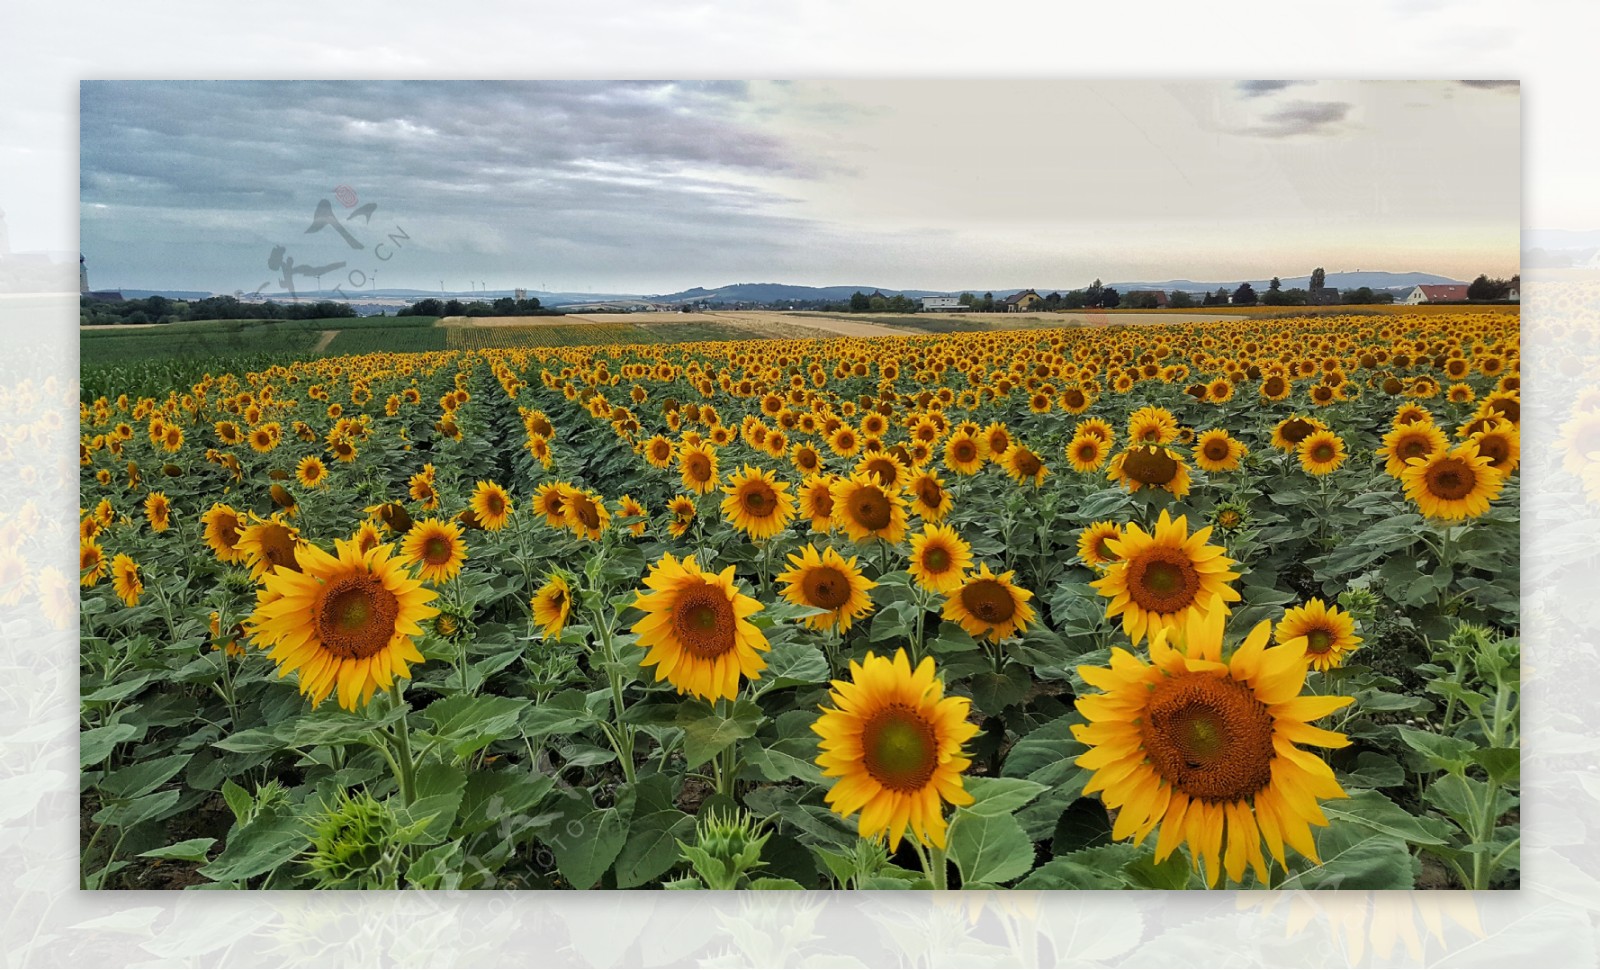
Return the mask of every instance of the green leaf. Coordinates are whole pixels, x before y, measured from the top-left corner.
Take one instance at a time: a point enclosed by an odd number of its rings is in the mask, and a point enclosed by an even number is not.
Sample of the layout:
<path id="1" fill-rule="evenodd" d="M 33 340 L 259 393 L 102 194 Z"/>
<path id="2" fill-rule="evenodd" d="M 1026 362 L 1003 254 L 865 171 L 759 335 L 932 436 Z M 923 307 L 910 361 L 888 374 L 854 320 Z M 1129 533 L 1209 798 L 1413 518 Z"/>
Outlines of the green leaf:
<path id="1" fill-rule="evenodd" d="M 114 827 L 128 828 L 145 821 L 165 817 L 174 813 L 181 794 L 180 789 L 170 789 L 129 800 L 111 802 L 94 814 L 93 821 Z"/>
<path id="2" fill-rule="evenodd" d="M 1341 772 L 1338 777 L 1342 786 L 1346 788 L 1384 788 L 1400 786 L 1405 782 L 1405 771 L 1399 762 L 1389 757 L 1371 752 L 1363 752 L 1357 756 L 1355 766 L 1348 772 Z"/>
<path id="3" fill-rule="evenodd" d="M 1482 816 L 1492 792 L 1488 783 L 1457 775 L 1445 775 L 1430 784 L 1424 794 L 1424 802 L 1438 809 L 1455 822 L 1470 839 L 1482 825 Z M 1518 800 L 1507 791 L 1496 789 L 1494 793 L 1493 817 L 1497 819 L 1516 806 Z"/>
<path id="4" fill-rule="evenodd" d="M 581 803 L 573 802 L 579 809 L 556 827 L 556 834 L 546 839 L 556 859 L 558 870 L 573 888 L 586 889 L 593 887 L 618 856 L 625 843 L 628 833 L 628 820 L 614 807 L 582 813 Z"/>
<path id="5" fill-rule="evenodd" d="M 1039 783 L 1017 778 L 995 778 L 969 777 L 964 779 L 965 788 L 974 798 L 973 804 L 963 807 L 962 811 L 975 815 L 1009 815 L 1016 812 L 1046 790 L 1047 786 Z"/>
<path id="6" fill-rule="evenodd" d="M 969 682 L 974 705 L 985 714 L 999 715 L 1007 708 L 1021 701 L 1026 695 L 1033 683 L 1031 673 L 1020 664 L 1008 663 L 1002 672 L 984 671 L 973 676 Z"/>
<path id="7" fill-rule="evenodd" d="M 148 794 L 177 775 L 192 757 L 192 753 L 164 757 L 130 765 L 107 775 L 97 786 L 102 793 L 116 799 L 132 799 Z"/>
<path id="8" fill-rule="evenodd" d="M 685 769 L 691 771 L 703 764 L 740 739 L 753 737 L 763 717 L 760 707 L 752 700 L 743 697 L 733 705 L 730 713 L 724 716 L 702 700 L 683 704 L 676 723 L 685 731 L 684 745 Z"/>
<path id="9" fill-rule="evenodd" d="M 1276 888 L 1286 889 L 1412 890 L 1421 865 L 1413 857 L 1405 840 L 1393 834 L 1368 827 L 1343 824 L 1335 821 L 1328 827 L 1315 830 L 1314 837 L 1321 863 L 1291 876 Z"/>
<path id="10" fill-rule="evenodd" d="M 820 768 L 814 761 L 793 755 L 776 747 L 765 747 L 748 744 L 740 756 L 743 764 L 755 769 L 762 779 L 772 782 L 781 782 L 794 778 L 820 785 L 826 783 Z"/>
<path id="11" fill-rule="evenodd" d="M 1051 853 L 1055 856 L 1063 856 L 1082 849 L 1110 843 L 1113 829 L 1108 811 L 1100 800 L 1092 797 L 1081 797 L 1069 804 L 1057 821 L 1051 840 Z"/>
<path id="12" fill-rule="evenodd" d="M 783 878 L 764 877 L 753 880 L 748 888 L 752 890 L 762 890 L 766 891 L 777 890 L 802 890 L 806 888 L 795 880 Z"/>
<path id="13" fill-rule="evenodd" d="M 635 786 L 634 808 L 627 839 L 616 858 L 617 885 L 620 890 L 642 885 L 670 870 L 678 858 L 677 840 L 689 840 L 695 828 L 695 819 L 675 806 L 672 780 L 667 775 L 654 775 L 637 781 Z"/>
<path id="14" fill-rule="evenodd" d="M 1349 798 L 1325 801 L 1320 806 L 1333 827 L 1349 823 L 1394 838 L 1421 845 L 1444 845 L 1451 839 L 1448 824 L 1438 820 L 1414 816 L 1375 790 L 1353 793 Z"/>
<path id="15" fill-rule="evenodd" d="M 517 736 L 519 719 L 531 703 L 526 700 L 489 695 L 485 696 L 456 695 L 435 701 L 422 713 L 434 726 L 433 734 L 459 758 L 464 759 L 495 741 Z"/>
<path id="16" fill-rule="evenodd" d="M 515 825 L 526 822 L 524 816 L 554 788 L 555 780 L 548 776 L 528 774 L 524 771 L 474 771 L 468 777 L 457 816 L 454 834 L 464 836 L 480 833 L 498 825 L 505 827 L 503 835 L 509 837 Z"/>
<path id="17" fill-rule="evenodd" d="M 559 693 L 549 699 L 542 705 L 526 708 L 519 727 L 531 739 L 535 740 L 551 734 L 572 734 L 595 719 L 587 707 L 587 698 L 584 692 L 573 688 Z"/>
<path id="18" fill-rule="evenodd" d="M 1435 769 L 1457 773 L 1463 772 L 1472 761 L 1475 746 L 1469 742 L 1459 738 L 1443 736 L 1429 732 L 1397 725 L 1394 729 L 1402 741 L 1424 757 L 1429 766 Z"/>
<path id="19" fill-rule="evenodd" d="M 416 772 L 414 800 L 405 813 L 412 823 L 428 820 L 426 826 L 418 836 L 418 841 L 423 844 L 442 842 L 448 837 L 463 799 L 466 783 L 466 773 L 461 767 L 438 762 L 429 762 Z"/>
<path id="20" fill-rule="evenodd" d="M 203 875 L 218 882 L 240 882 L 262 874 L 290 860 L 309 844 L 309 833 L 304 823 L 294 816 L 280 816 L 270 812 L 243 826 L 237 826 L 229 833 L 222 853 L 212 862 L 198 870 Z"/>
<path id="21" fill-rule="evenodd" d="M 829 666 L 826 658 L 815 645 L 797 641 L 790 641 L 773 647 L 766 657 L 767 668 L 756 683 L 758 693 L 794 686 L 820 684 L 829 680 Z"/>
<path id="22" fill-rule="evenodd" d="M 115 745 L 142 736 L 143 730 L 130 724 L 118 723 L 87 730 L 80 733 L 80 762 L 82 766 L 87 767 L 101 763 L 110 755 Z"/>
<path id="23" fill-rule="evenodd" d="M 213 747 L 233 753 L 250 753 L 273 752 L 283 750 L 286 746 L 274 730 L 267 728 L 255 728 L 237 731 L 213 743 Z"/>
<path id="24" fill-rule="evenodd" d="M 250 793 L 230 779 L 223 781 L 221 792 L 225 801 L 235 818 L 236 822 L 243 821 L 251 812 L 254 806 L 254 800 Z"/>
<path id="25" fill-rule="evenodd" d="M 1474 755 L 1474 760 L 1485 768 L 1494 783 L 1515 785 L 1520 777 L 1521 756 L 1518 748 L 1489 748 L 1478 748 Z"/>
<path id="26" fill-rule="evenodd" d="M 1139 849 L 1130 843 L 1116 843 L 1111 845 L 1083 849 L 1053 860 L 1038 868 L 1019 883 L 1017 888 L 1028 890 L 1057 889 L 1088 889 L 1097 890 L 1125 888 L 1131 881 L 1122 871 L 1139 854 Z"/>
<path id="27" fill-rule="evenodd" d="M 209 848 L 218 840 L 214 838 L 194 838 L 163 847 L 139 853 L 141 857 L 203 863 L 207 861 Z"/>
<path id="28" fill-rule="evenodd" d="M 1143 855 L 1124 865 L 1122 870 L 1131 886 L 1138 888 L 1168 890 L 1179 890 L 1188 888 L 1198 877 L 1182 852 L 1173 851 L 1161 864 L 1155 863 L 1153 849 L 1149 854 Z"/>
<path id="29" fill-rule="evenodd" d="M 1008 814 L 982 815 L 971 813 L 964 808 L 957 811 L 952 821 L 949 836 L 949 858 L 959 867 L 964 885 L 975 882 L 1001 883 L 1023 876 L 1033 865 L 1035 854 L 1034 847 L 1018 822 Z"/>

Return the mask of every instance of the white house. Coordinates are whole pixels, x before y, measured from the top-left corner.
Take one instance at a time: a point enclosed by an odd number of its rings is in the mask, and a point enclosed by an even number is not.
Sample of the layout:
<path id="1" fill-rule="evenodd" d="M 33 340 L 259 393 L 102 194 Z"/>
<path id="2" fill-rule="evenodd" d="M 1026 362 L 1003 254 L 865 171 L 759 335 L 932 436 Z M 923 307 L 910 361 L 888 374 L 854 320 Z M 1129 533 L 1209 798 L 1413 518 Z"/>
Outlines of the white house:
<path id="1" fill-rule="evenodd" d="M 958 297 L 944 296 L 926 296 L 921 298 L 923 311 L 940 312 L 957 312 L 966 311 L 968 307 L 961 305 Z"/>
<path id="2" fill-rule="evenodd" d="M 1414 305 L 1426 303 L 1461 302 L 1468 300 L 1468 286 L 1464 284 L 1449 284 L 1447 285 L 1417 285 L 1401 303 L 1408 305 Z"/>

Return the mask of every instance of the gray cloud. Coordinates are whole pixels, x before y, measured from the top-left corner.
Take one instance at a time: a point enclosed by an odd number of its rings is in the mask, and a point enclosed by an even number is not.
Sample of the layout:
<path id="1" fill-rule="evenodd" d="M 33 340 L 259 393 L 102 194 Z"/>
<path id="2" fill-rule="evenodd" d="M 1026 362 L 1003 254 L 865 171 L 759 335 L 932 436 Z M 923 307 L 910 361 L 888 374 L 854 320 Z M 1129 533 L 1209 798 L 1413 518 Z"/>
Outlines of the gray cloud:
<path id="1" fill-rule="evenodd" d="M 1261 137 L 1280 138 L 1298 135 L 1326 133 L 1337 126 L 1347 117 L 1354 105 L 1344 102 L 1319 102 L 1295 101 L 1269 112 L 1262 117 L 1262 123 L 1249 129 L 1247 133 Z"/>
<path id="2" fill-rule="evenodd" d="M 1300 80 L 1246 80 L 1237 82 L 1236 88 L 1246 98 L 1262 97 L 1294 86 L 1315 83 L 1310 81 Z"/>
<path id="3" fill-rule="evenodd" d="M 1491 90 L 1496 90 L 1514 93 L 1520 91 L 1520 81 L 1516 80 L 1460 80 L 1459 84 L 1473 88 Z"/>

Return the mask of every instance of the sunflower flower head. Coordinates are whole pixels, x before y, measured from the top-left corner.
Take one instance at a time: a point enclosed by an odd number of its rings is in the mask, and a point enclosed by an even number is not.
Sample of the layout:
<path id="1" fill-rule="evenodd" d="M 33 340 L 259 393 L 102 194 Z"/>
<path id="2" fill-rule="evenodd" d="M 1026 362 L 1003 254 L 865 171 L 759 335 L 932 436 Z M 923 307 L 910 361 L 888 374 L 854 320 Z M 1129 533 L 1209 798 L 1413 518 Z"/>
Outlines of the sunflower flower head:
<path id="1" fill-rule="evenodd" d="M 700 569 L 693 555 L 681 561 L 668 552 L 653 566 L 643 580 L 647 591 L 638 591 L 634 605 L 646 614 L 631 628 L 647 652 L 640 664 L 655 668 L 656 681 L 668 681 L 679 691 L 710 701 L 736 698 L 740 677 L 755 680 L 767 666 L 761 654 L 770 648 L 763 633 L 747 618 L 763 609 L 758 601 L 741 593 L 734 585 L 734 569 L 731 565 L 718 574 Z"/>

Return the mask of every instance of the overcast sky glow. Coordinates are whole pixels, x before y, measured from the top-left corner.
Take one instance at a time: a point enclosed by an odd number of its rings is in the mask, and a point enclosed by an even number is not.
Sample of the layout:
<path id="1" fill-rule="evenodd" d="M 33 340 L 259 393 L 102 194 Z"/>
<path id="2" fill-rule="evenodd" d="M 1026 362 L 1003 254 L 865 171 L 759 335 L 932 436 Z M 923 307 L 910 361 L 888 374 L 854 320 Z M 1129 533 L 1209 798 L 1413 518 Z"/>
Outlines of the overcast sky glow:
<path id="1" fill-rule="evenodd" d="M 747 281 L 933 289 L 1082 286 L 1092 280 L 1224 280 L 1302 275 L 1314 268 L 1437 272 L 1463 279 L 1516 272 L 1519 246 L 1520 101 L 1518 85 L 1480 82 L 1032 81 L 928 82 L 197 82 L 85 81 L 81 88 L 81 243 L 96 287 L 273 292 L 279 283 L 267 260 L 276 245 L 302 266 L 345 262 L 321 282 L 423 289 L 512 289 L 653 293 Z M 363 249 L 351 248 L 331 225 L 307 234 L 322 199 Z"/>

